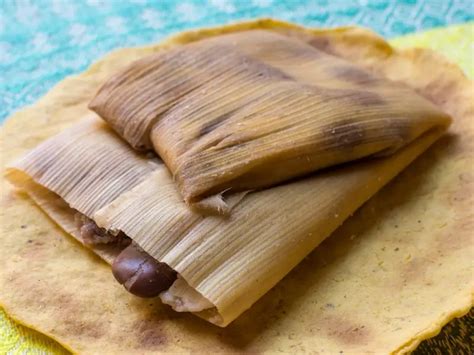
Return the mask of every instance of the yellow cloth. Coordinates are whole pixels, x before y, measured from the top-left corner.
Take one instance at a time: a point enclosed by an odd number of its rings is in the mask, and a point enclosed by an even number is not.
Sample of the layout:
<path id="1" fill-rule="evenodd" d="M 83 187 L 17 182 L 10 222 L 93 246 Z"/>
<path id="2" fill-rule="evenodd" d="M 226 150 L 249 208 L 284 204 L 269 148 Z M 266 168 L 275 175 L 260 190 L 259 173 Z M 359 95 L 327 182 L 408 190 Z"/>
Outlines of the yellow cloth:
<path id="1" fill-rule="evenodd" d="M 437 51 L 443 54 L 449 59 L 459 65 L 470 78 L 474 78 L 474 21 L 470 23 L 432 30 L 421 33 L 413 34 L 397 38 L 390 41 L 392 45 L 399 48 L 416 47 L 426 47 Z"/>
<path id="2" fill-rule="evenodd" d="M 474 74 L 474 23 L 467 24 L 432 30 L 422 33 L 405 36 L 392 40 L 390 43 L 397 47 L 427 47 L 441 52 L 451 60 L 461 66 L 464 71 L 472 78 Z M 4 311 L 0 308 L 0 354 L 17 354 L 34 353 L 57 354 L 67 354 L 68 352 L 61 346 L 51 339 L 41 334 L 26 327 L 17 324 L 6 316 Z"/>

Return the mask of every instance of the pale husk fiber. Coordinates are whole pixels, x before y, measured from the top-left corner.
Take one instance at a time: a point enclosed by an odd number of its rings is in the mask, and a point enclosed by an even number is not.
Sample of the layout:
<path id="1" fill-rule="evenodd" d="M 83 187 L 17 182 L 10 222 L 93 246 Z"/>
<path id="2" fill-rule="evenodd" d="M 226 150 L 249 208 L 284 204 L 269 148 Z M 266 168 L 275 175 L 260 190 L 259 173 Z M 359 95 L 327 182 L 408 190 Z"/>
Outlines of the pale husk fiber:
<path id="1" fill-rule="evenodd" d="M 137 185 L 151 173 L 163 165 L 159 159 L 148 158 L 144 155 L 131 150 L 127 144 L 113 133 L 108 126 L 94 115 L 84 117 L 79 123 L 41 144 L 7 169 L 6 177 L 20 187 L 31 179 L 57 194 L 71 207 L 90 218 L 99 210 L 113 201 L 124 192 L 128 191 Z"/>
<path id="2" fill-rule="evenodd" d="M 127 295 L 110 278 L 110 271 L 62 238 L 59 231 L 26 200 L 5 192 L 3 213 L 2 284 L 1 301 L 11 315 L 58 339 L 77 351 L 90 352 L 106 349 L 110 352 L 194 350 L 205 349 L 212 351 L 236 350 L 257 351 L 323 351 L 386 352 L 412 348 L 423 338 L 431 335 L 452 317 L 462 315 L 471 306 L 472 274 L 470 263 L 472 248 L 468 226 L 472 191 L 472 146 L 470 142 L 472 111 L 470 100 L 472 87 L 459 71 L 430 52 L 416 51 L 394 53 L 379 40 L 360 30 L 340 30 L 333 32 L 318 32 L 330 48 L 371 66 L 375 65 L 389 75 L 404 81 L 430 95 L 455 117 L 453 131 L 461 136 L 457 140 L 445 139 L 366 206 L 294 272 L 226 330 L 217 330 L 190 317 L 167 312 L 164 307 L 151 308 L 148 303 Z M 63 111 L 54 97 L 90 85 L 91 89 L 101 79 L 86 81 L 100 65 L 83 77 L 70 79 L 64 83 L 70 91 L 57 90 L 41 103 L 38 111 L 30 110 L 30 114 L 20 113 L 5 125 L 6 140 L 4 146 L 12 157 L 23 153 L 41 140 L 64 127 L 65 113 L 75 111 L 66 103 Z M 56 121 L 46 112 L 56 112 L 58 124 L 41 126 L 41 120 Z M 287 28 L 286 25 L 268 21 L 257 26 Z M 121 51 L 108 64 L 126 59 Z M 74 293 L 68 292 L 67 286 L 74 277 Z M 131 52 L 134 58 L 145 52 Z M 29 228 L 21 229 L 19 225 L 27 223 Z M 78 115 L 85 110 L 77 105 Z M 50 99 L 57 108 L 47 105 Z M 70 104 L 81 100 L 71 98 Z"/>

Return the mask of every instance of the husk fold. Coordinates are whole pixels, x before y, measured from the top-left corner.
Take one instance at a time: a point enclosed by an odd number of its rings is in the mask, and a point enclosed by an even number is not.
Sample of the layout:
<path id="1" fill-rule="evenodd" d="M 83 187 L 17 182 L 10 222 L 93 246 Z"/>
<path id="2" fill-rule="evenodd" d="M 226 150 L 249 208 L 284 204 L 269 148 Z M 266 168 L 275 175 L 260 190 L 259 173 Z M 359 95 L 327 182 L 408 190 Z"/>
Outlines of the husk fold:
<path id="1" fill-rule="evenodd" d="M 223 191 L 242 191 L 266 187 L 323 168 L 369 156 L 390 154 L 432 128 L 448 125 L 451 118 L 405 85 L 393 82 L 296 39 L 263 30 L 253 30 L 218 36 L 156 53 L 133 63 L 104 84 L 89 105 L 135 148 L 156 150 L 171 171 L 186 202 L 193 203 Z"/>

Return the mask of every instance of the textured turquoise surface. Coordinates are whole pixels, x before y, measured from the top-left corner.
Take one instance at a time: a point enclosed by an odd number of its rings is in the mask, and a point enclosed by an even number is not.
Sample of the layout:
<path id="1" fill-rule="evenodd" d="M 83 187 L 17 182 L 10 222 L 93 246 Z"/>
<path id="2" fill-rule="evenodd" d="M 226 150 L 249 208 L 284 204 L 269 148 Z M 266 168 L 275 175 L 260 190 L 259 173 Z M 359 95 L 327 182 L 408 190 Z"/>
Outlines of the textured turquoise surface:
<path id="1" fill-rule="evenodd" d="M 424 29 L 474 20 L 474 2 L 469 0 L 318 0 L 311 1 L 293 0 L 106 0 L 0 0 L 0 121 L 19 108 L 36 100 L 55 84 L 66 76 L 84 70 L 91 62 L 112 49 L 155 42 L 172 33 L 191 28 L 209 26 L 258 17 L 272 17 L 300 23 L 309 26 L 332 26 L 356 24 L 372 28 L 386 37 L 390 37 Z"/>

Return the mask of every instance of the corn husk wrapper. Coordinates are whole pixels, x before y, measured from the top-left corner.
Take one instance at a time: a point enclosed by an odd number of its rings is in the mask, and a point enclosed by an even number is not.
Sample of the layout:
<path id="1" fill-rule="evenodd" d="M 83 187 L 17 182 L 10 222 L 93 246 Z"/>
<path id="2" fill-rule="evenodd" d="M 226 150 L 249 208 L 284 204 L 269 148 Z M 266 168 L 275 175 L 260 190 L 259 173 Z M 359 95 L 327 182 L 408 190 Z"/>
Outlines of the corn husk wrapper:
<path id="1" fill-rule="evenodd" d="M 303 41 L 270 31 L 254 30 L 219 36 L 163 51 L 136 61 L 107 81 L 89 105 L 135 148 L 154 148 L 170 169 L 186 202 L 191 203 L 224 191 L 242 191 L 265 187 L 330 166 L 370 156 L 390 154 L 412 141 L 428 130 L 449 124 L 449 117 L 424 98 L 405 85 L 387 80 L 345 60 L 326 53 Z"/>
<path id="2" fill-rule="evenodd" d="M 205 302 L 200 316 L 220 326 L 226 326 L 248 308 L 282 278 L 359 206 L 434 141 L 442 131 L 430 132 L 393 157 L 356 164 L 242 197 L 232 195 L 229 204 L 236 207 L 231 217 L 210 216 L 205 217 L 189 209 L 183 202 L 166 167 L 154 158 L 147 159 L 136 153 L 101 122 L 91 117 L 48 140 L 32 151 L 7 171 L 7 176 L 13 183 L 26 189 L 47 213 L 68 232 L 74 229 L 72 222 L 74 209 L 95 220 L 98 225 L 114 232 L 122 231 L 158 261 L 166 263 L 178 272 L 184 283 L 167 292 L 163 299 L 171 299 L 175 309 L 201 311 L 195 304 L 194 298 L 185 297 L 190 286 L 211 303 Z M 105 252 L 105 260 L 110 262 L 119 248 L 103 246 L 92 248 L 100 257 Z M 34 184 L 51 190 L 50 196 L 41 190 L 36 192 Z M 59 196 L 72 208 L 66 209 L 57 201 Z"/>
<path id="3" fill-rule="evenodd" d="M 472 165 L 472 85 L 456 68 L 431 52 L 419 50 L 394 51 L 378 37 L 360 29 L 310 30 L 270 20 L 187 33 L 163 44 L 159 49 L 205 36 L 248 28 L 267 28 L 308 39 L 324 48 L 414 87 L 456 118 L 453 128 L 459 139 L 445 139 L 380 194 L 375 197 L 305 261 L 247 312 L 222 331 L 188 316 L 169 311 L 157 301 L 141 300 L 127 294 L 110 276 L 110 270 L 66 239 L 27 199 L 11 194 L 6 185 L 2 206 L 2 238 L 0 283 L 2 291 L 0 301 L 12 317 L 58 340 L 69 349 L 81 352 L 145 353 L 207 350 L 213 352 L 314 351 L 327 352 L 383 353 L 410 351 L 423 339 L 433 335 L 448 321 L 467 312 L 472 302 L 472 280 L 469 206 L 472 202 L 468 167 Z M 157 47 L 119 51 L 93 66 L 86 74 L 67 80 L 31 109 L 19 113 L 6 123 L 4 131 L 9 156 L 18 156 L 81 116 L 92 89 L 125 62 L 153 52 Z"/>
<path id="4" fill-rule="evenodd" d="M 374 159 L 375 165 L 363 168 L 360 174 L 351 173 L 359 167 L 351 165 L 341 171 L 322 174 L 253 194 L 244 199 L 231 218 L 211 217 L 205 218 L 187 208 L 176 191 L 173 180 L 166 169 L 158 163 L 136 153 L 101 123 L 92 117 L 40 145 L 9 170 L 9 178 L 18 185 L 29 178 L 60 196 L 72 208 L 95 220 L 99 226 L 112 231 L 122 231 L 156 259 L 167 264 L 177 271 L 185 282 L 184 289 L 190 286 L 215 306 L 215 310 L 200 315 L 219 326 L 226 326 L 270 289 L 356 209 L 438 137 L 443 128 L 429 133 L 397 160 Z M 429 123 L 431 117 L 420 116 L 419 128 L 412 122 L 412 131 L 423 132 L 429 124 L 446 124 L 447 116 L 439 114 Z M 176 300 L 171 303 L 176 309 L 201 311 L 187 300 L 177 296 L 171 291 L 166 295 Z M 344 134 L 350 137 L 363 133 L 357 128 L 350 129 L 350 124 Z M 400 138 L 400 132 L 392 132 L 396 140 Z M 43 203 L 43 207 L 52 208 L 51 204 Z M 66 225 L 65 230 L 69 232 L 70 226 Z"/>

